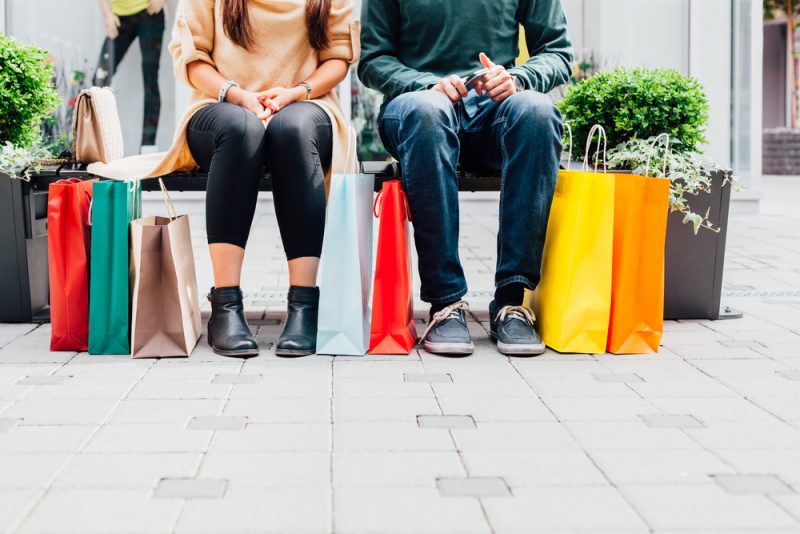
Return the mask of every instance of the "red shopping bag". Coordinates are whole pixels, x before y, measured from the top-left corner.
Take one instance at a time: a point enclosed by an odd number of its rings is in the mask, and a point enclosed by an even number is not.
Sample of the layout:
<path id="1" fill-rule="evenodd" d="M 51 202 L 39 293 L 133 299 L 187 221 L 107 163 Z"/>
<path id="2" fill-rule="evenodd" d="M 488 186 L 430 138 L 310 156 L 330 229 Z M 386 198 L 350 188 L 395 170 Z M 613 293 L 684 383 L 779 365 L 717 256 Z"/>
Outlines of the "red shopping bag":
<path id="1" fill-rule="evenodd" d="M 51 331 L 50 351 L 83 351 L 88 349 L 89 258 L 90 250 L 90 208 L 93 183 L 97 180 L 82 181 L 76 178 L 57 181 L 49 186 L 48 199 L 48 260 L 50 287 Z"/>
<path id="2" fill-rule="evenodd" d="M 375 200 L 374 215 L 380 220 L 374 288 L 370 346 L 369 354 L 409 354 L 417 342 L 417 334 L 414 320 L 412 284 L 407 223 L 410 219 L 407 200 L 399 181 L 391 180 L 384 183 L 381 191 Z"/>

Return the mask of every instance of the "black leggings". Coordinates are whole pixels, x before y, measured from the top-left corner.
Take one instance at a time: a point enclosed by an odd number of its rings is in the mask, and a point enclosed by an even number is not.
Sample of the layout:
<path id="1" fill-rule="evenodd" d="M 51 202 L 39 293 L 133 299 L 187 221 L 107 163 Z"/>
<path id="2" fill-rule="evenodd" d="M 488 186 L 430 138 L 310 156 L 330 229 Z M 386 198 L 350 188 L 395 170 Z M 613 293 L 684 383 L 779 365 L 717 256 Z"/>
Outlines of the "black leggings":
<path id="1" fill-rule="evenodd" d="M 94 85 L 111 85 L 114 74 L 134 40 L 138 37 L 142 58 L 142 71 L 144 83 L 144 110 L 142 140 L 142 145 L 155 145 L 161 105 L 161 100 L 158 81 L 159 77 L 159 67 L 165 23 L 164 11 L 151 15 L 145 9 L 137 14 L 119 17 L 121 25 L 117 39 L 105 39 L 98 64 L 98 73 L 105 71 L 108 77 L 101 79 L 95 74 Z"/>
<path id="2" fill-rule="evenodd" d="M 216 103 L 203 108 L 194 115 L 188 126 L 188 142 L 192 155 L 199 166 L 209 172 L 206 202 L 206 223 L 209 243 L 227 243 L 245 248 L 248 239 L 254 215 L 260 181 L 266 166 L 271 172 L 275 209 L 286 255 L 289 260 L 304 257 L 319 257 L 321 253 L 326 211 L 325 174 L 332 159 L 332 124 L 326 112 L 314 103 L 298 102 L 288 106 L 273 117 L 265 131 L 263 123 L 251 112 L 231 103 Z"/>

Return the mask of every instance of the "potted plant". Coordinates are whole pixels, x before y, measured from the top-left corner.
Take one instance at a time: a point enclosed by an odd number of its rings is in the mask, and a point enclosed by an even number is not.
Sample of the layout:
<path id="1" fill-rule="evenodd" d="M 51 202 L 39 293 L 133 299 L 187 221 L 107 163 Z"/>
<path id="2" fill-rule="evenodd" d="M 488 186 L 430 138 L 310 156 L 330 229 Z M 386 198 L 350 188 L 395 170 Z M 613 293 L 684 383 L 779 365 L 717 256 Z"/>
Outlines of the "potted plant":
<path id="1" fill-rule="evenodd" d="M 665 177 L 671 180 L 671 203 L 666 245 L 665 288 L 665 319 L 721 319 L 727 316 L 721 310 L 722 279 L 731 187 L 736 180 L 730 172 L 700 155 L 701 146 L 706 142 L 705 133 L 709 116 L 709 105 L 702 86 L 697 80 L 670 69 L 618 68 L 612 71 L 601 72 L 581 82 L 569 90 L 558 106 L 565 120 L 572 127 L 575 147 L 584 147 L 591 125 L 600 124 L 606 128 L 610 149 L 608 156 L 609 169 L 644 174 L 650 160 L 650 175 L 659 174 L 666 159 Z M 662 134 L 669 134 L 670 144 L 654 148 L 655 137 Z"/>
<path id="2" fill-rule="evenodd" d="M 0 245 L 3 251 L 0 262 L 0 322 L 26 322 L 47 319 L 49 293 L 47 263 L 47 190 L 38 190 L 28 182 L 28 167 L 42 157 L 49 155 L 42 144 L 41 124 L 59 104 L 60 100 L 53 86 L 53 70 L 46 51 L 39 48 L 22 44 L 10 37 L 0 35 Z"/>

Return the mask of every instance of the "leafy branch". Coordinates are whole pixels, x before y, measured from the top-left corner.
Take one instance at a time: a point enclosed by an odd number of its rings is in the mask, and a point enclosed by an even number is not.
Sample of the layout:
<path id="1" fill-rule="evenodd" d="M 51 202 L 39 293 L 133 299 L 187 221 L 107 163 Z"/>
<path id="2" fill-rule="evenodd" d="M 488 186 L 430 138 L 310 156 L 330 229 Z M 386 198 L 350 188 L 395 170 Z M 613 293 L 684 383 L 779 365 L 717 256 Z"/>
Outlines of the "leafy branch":
<path id="1" fill-rule="evenodd" d="M 733 186 L 738 190 L 739 178 L 732 175 L 730 170 L 724 169 L 709 159 L 686 153 L 682 148 L 679 140 L 671 140 L 668 146 L 661 144 L 654 148 L 657 137 L 646 139 L 635 138 L 620 144 L 608 152 L 608 164 L 610 168 L 630 170 L 638 175 L 666 178 L 671 181 L 670 196 L 670 211 L 684 214 L 683 224 L 692 224 L 696 235 L 701 228 L 719 233 L 719 229 L 710 220 L 710 209 L 704 214 L 697 213 L 691 209 L 690 198 L 710 193 L 712 176 L 721 172 L 725 175 L 723 186 Z"/>

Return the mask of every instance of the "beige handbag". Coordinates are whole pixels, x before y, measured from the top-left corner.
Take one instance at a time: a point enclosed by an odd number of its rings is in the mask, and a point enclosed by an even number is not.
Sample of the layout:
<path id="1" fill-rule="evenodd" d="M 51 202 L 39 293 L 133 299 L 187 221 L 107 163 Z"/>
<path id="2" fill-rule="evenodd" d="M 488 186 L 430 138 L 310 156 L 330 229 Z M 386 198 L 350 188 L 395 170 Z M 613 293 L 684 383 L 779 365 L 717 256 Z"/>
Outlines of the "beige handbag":
<path id="1" fill-rule="evenodd" d="M 99 162 L 107 163 L 122 158 L 124 154 L 122 131 L 114 91 L 109 87 L 93 87 L 80 92 L 77 97 L 73 120 L 73 130 L 74 158 L 78 163 L 87 164 Z"/>

